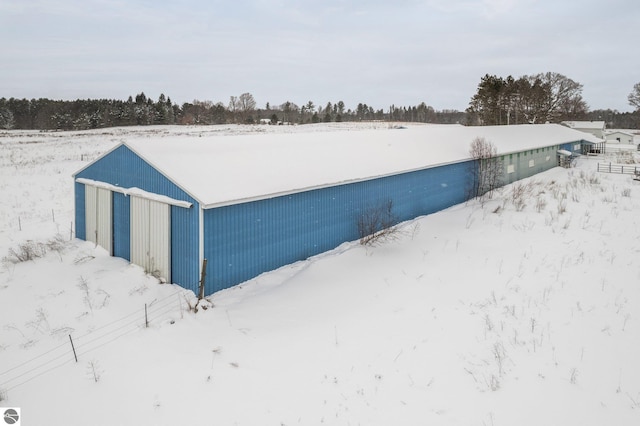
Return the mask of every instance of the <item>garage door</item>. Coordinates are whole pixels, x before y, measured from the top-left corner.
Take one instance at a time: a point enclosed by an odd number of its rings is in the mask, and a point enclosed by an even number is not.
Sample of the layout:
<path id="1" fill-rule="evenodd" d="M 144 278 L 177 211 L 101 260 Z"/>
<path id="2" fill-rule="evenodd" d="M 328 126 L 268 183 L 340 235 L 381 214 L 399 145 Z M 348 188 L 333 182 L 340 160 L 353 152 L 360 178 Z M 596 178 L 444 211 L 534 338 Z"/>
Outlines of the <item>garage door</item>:
<path id="1" fill-rule="evenodd" d="M 93 242 L 102 247 L 112 254 L 112 194 L 110 190 L 87 185 L 85 187 L 85 208 L 86 240 Z"/>
<path id="2" fill-rule="evenodd" d="M 170 281 L 170 205 L 148 199 L 132 196 L 130 205 L 131 213 L 130 222 L 131 254 L 131 262 L 144 268 L 146 272 L 166 281 Z"/>

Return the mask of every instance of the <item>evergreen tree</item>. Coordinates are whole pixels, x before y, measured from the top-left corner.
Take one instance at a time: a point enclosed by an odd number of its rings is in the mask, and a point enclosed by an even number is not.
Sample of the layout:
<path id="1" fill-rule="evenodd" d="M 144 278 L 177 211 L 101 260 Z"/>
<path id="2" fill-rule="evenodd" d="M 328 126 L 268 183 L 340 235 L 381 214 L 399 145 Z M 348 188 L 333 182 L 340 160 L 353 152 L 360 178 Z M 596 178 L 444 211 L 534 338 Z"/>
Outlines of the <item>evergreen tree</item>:
<path id="1" fill-rule="evenodd" d="M 557 122 L 566 119 L 582 118 L 588 109 L 581 95 L 582 85 L 558 73 L 542 73 L 531 76 L 524 76 L 516 80 L 509 75 L 506 79 L 493 75 L 486 75 L 482 77 L 476 94 L 472 97 L 467 111 L 477 124 L 491 125 L 514 124 L 520 122 L 534 123 Z"/>
<path id="2" fill-rule="evenodd" d="M 630 105 L 634 107 L 636 111 L 640 111 L 640 82 L 635 84 L 632 91 L 628 96 L 628 101 Z"/>

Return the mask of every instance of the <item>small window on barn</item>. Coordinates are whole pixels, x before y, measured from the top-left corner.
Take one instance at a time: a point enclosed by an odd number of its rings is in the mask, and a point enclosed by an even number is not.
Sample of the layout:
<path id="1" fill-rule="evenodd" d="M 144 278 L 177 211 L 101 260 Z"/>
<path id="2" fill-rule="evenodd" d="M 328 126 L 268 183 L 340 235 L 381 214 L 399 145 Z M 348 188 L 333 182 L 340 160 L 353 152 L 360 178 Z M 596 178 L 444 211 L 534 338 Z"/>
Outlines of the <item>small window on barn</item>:
<path id="1" fill-rule="evenodd" d="M 546 156 L 546 160 L 547 162 L 550 161 L 551 156 L 550 158 L 550 156 Z"/>
<path id="2" fill-rule="evenodd" d="M 529 161 L 529 167 L 534 167 L 535 163 L 535 162 L 533 159 Z"/>
<path id="3" fill-rule="evenodd" d="M 515 165 L 508 165 L 507 168 L 507 173 L 510 174 L 515 172 Z"/>

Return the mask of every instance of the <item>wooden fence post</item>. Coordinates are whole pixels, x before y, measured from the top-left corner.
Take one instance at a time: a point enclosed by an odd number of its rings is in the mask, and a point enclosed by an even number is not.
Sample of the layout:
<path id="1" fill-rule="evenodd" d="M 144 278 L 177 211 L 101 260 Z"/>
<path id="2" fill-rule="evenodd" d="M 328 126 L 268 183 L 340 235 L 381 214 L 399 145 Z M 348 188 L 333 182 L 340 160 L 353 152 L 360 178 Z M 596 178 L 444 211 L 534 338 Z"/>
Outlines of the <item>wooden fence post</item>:
<path id="1" fill-rule="evenodd" d="M 207 260 L 206 257 L 203 261 L 201 274 L 201 278 L 199 288 L 199 292 L 198 299 L 200 300 L 204 298 L 205 292 L 205 282 L 206 272 Z"/>
<path id="2" fill-rule="evenodd" d="M 69 333 L 69 337 L 72 348 L 74 355 L 75 361 L 77 364 L 78 360 L 77 355 L 75 349 L 72 339 L 71 335 Z"/>

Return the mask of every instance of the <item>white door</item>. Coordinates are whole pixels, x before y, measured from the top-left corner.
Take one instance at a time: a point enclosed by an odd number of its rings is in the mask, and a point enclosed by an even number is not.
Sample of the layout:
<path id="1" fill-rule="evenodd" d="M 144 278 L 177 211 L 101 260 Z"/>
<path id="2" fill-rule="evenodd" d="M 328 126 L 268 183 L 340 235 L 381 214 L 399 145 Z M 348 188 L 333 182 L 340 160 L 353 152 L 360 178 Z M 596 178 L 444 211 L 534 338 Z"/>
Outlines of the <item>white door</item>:
<path id="1" fill-rule="evenodd" d="M 110 190 L 87 185 L 85 185 L 85 220 L 86 240 L 94 243 L 102 247 L 112 254 L 112 194 Z"/>
<path id="2" fill-rule="evenodd" d="M 132 196 L 130 205 L 131 211 L 130 225 L 131 229 L 131 262 L 144 268 L 146 272 L 166 281 L 170 280 L 170 206 L 160 202 Z"/>

